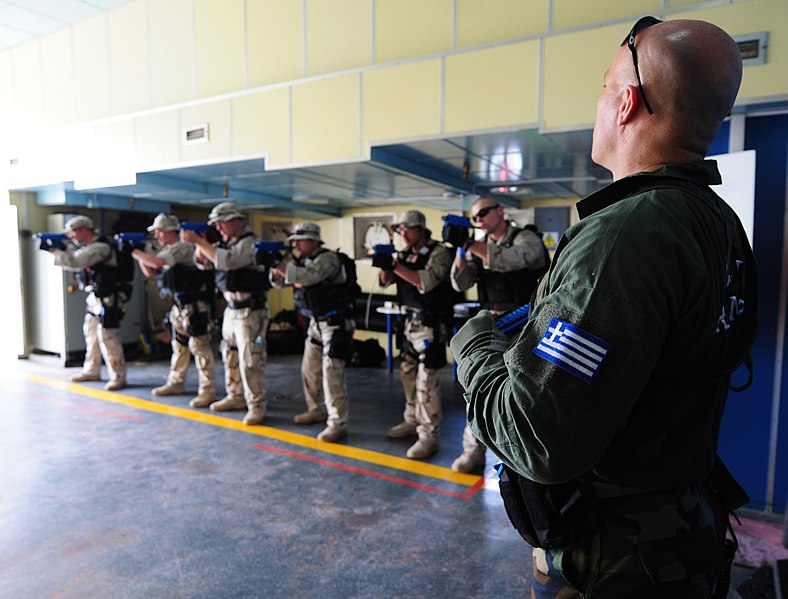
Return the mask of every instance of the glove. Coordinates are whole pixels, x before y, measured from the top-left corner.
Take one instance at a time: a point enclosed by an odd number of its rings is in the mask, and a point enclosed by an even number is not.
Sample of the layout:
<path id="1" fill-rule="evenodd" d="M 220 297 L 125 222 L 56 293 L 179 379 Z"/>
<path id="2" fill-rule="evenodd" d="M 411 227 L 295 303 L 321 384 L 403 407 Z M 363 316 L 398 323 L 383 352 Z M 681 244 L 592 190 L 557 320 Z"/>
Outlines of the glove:
<path id="1" fill-rule="evenodd" d="M 65 246 L 61 240 L 53 239 L 39 239 L 38 245 L 38 249 L 44 251 L 51 252 L 56 249 L 60 250 L 64 250 Z"/>
<path id="2" fill-rule="evenodd" d="M 257 251 L 256 254 L 256 264 L 264 266 L 267 268 L 272 268 L 281 263 L 283 258 L 281 252 Z"/>
<path id="3" fill-rule="evenodd" d="M 372 257 L 372 266 L 378 268 L 388 271 L 393 271 L 396 265 L 392 255 L 387 253 L 375 253 Z"/>
<path id="4" fill-rule="evenodd" d="M 469 237 L 467 228 L 458 226 L 459 225 L 446 224 L 443 228 L 442 235 L 444 241 L 455 247 L 462 247 L 468 241 Z"/>

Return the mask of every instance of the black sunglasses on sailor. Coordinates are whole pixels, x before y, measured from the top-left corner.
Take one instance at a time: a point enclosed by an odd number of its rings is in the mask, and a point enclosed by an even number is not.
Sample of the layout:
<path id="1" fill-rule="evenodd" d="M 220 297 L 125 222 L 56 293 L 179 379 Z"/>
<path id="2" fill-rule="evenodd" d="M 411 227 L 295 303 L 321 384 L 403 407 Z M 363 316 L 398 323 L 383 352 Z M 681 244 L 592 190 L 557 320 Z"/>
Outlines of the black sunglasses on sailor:
<path id="1" fill-rule="evenodd" d="M 631 53 L 639 90 L 646 108 L 649 114 L 654 114 L 647 99 L 643 88 L 639 72 L 638 59 L 635 47 L 635 37 L 641 31 L 647 28 L 662 22 L 662 21 L 652 16 L 645 16 L 637 21 L 630 32 L 620 46 L 627 45 Z"/>
<path id="2" fill-rule="evenodd" d="M 501 205 L 492 205 L 481 209 L 474 215 L 472 217 L 473 222 L 478 222 L 482 218 L 486 216 L 490 211 L 499 207 Z"/>

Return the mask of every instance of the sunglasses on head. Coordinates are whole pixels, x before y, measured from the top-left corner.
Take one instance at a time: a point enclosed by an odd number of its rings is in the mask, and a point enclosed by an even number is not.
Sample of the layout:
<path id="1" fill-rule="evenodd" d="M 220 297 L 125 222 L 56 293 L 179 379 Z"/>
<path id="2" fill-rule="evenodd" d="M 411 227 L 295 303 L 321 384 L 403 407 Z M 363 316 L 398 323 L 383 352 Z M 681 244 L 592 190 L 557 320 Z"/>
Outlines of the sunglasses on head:
<path id="1" fill-rule="evenodd" d="M 652 16 L 645 16 L 637 21 L 630 32 L 620 46 L 626 44 L 631 53 L 639 90 L 646 108 L 649 114 L 654 114 L 644 92 L 639 72 L 638 59 L 635 47 L 635 38 L 637 34 L 647 28 L 662 22 L 662 21 Z"/>
<path id="2" fill-rule="evenodd" d="M 472 217 L 472 221 L 478 222 L 482 218 L 486 216 L 490 211 L 495 209 L 499 207 L 499 205 L 492 205 L 481 209 L 474 215 Z"/>

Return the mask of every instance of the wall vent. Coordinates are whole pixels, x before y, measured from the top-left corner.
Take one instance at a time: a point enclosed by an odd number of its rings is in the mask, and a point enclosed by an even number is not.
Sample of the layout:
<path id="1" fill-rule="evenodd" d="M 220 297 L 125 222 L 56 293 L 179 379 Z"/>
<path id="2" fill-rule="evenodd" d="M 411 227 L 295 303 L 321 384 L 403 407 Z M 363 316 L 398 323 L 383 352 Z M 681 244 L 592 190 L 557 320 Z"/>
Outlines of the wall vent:
<path id="1" fill-rule="evenodd" d="M 761 32 L 756 33 L 733 36 L 741 52 L 743 64 L 745 66 L 760 64 L 765 64 L 767 59 L 768 32 Z"/>
<path id="2" fill-rule="evenodd" d="M 206 123 L 183 129 L 182 142 L 183 145 L 191 145 L 208 142 L 209 140 L 209 125 Z"/>

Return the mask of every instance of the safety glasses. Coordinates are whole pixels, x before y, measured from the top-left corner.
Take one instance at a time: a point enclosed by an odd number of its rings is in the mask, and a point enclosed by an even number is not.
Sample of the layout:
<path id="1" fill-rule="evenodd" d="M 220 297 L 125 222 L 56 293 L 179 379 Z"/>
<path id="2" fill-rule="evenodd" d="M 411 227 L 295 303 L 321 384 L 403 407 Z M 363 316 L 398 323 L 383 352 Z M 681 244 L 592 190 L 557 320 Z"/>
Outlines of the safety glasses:
<path id="1" fill-rule="evenodd" d="M 639 90 L 646 108 L 649 114 L 654 114 L 647 99 L 643 88 L 639 71 L 638 59 L 635 47 L 635 38 L 637 34 L 647 28 L 662 22 L 662 21 L 652 16 L 645 16 L 637 21 L 630 32 L 620 46 L 626 44 L 631 53 Z"/>
<path id="2" fill-rule="evenodd" d="M 495 209 L 499 207 L 499 205 L 492 205 L 481 209 L 474 215 L 472 217 L 473 222 L 479 222 L 480 219 L 485 217 L 490 211 Z"/>

